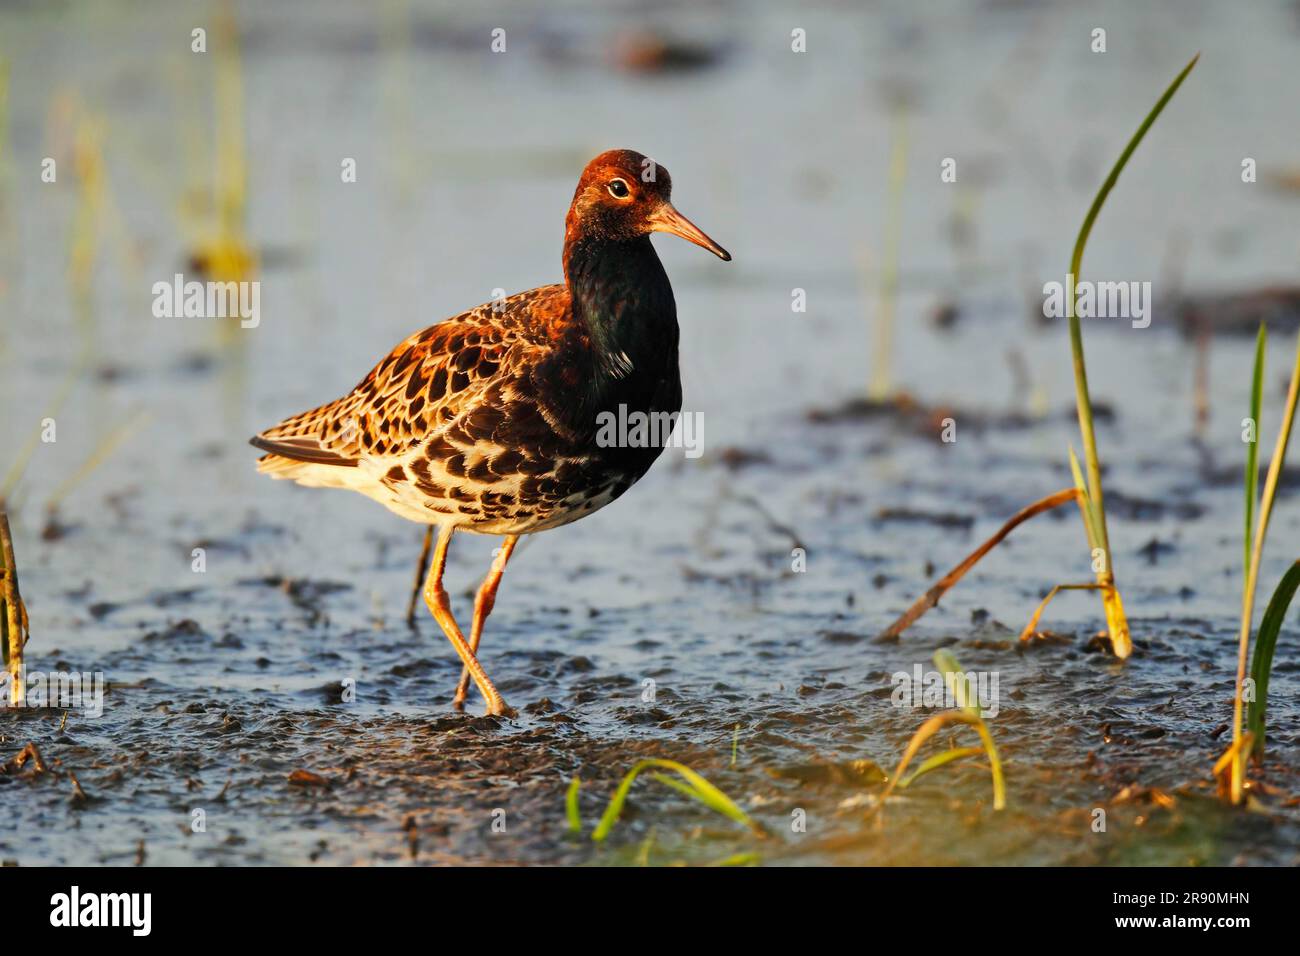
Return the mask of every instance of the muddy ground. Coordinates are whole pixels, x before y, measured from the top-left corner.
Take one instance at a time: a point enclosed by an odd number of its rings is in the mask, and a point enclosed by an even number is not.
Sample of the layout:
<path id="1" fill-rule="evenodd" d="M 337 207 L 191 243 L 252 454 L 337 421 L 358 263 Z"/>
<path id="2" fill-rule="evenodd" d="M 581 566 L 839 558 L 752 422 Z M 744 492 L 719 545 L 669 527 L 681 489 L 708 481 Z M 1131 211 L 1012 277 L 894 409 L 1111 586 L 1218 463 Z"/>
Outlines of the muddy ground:
<path id="1" fill-rule="evenodd" d="M 1270 749 L 1248 812 L 1216 802 L 1208 769 L 1227 742 L 1240 596 L 1242 440 L 1252 346 L 1239 306 L 1209 344 L 1209 419 L 1195 425 L 1196 346 L 1172 304 L 1145 329 L 1100 320 L 1086 329 L 1116 565 L 1137 648 L 1124 665 L 1094 649 L 1101 607 L 1092 594 L 1062 595 L 1042 620 L 1052 637 L 1022 648 L 1015 638 L 1051 585 L 1091 578 L 1079 514 L 1064 509 L 1022 527 L 896 644 L 871 640 L 934 580 L 1023 505 L 1069 484 L 1067 445 L 1077 443 L 1065 327 L 1034 316 L 1040 286 L 1061 271 L 1089 196 L 1146 106 L 1196 48 L 1203 62 L 1126 172 L 1091 241 L 1087 267 L 1096 277 L 1155 280 L 1166 299 L 1268 288 L 1295 275 L 1294 196 L 1269 184 L 1241 185 L 1236 150 L 1205 143 L 1205 115 L 1278 167 L 1300 165 L 1283 122 L 1298 33 L 1284 6 L 1239 13 L 1113 9 L 1105 69 L 1073 37 L 1091 23 L 1064 4 L 980 8 L 957 21 L 900 7 L 811 10 L 808 58 L 789 59 L 789 15 L 776 3 L 747 18 L 723 5 L 654 15 L 709 51 L 644 73 L 602 55 L 627 18 L 609 13 L 510 21 L 512 51 L 499 69 L 475 45 L 495 14 L 420 11 L 372 23 L 342 4 L 304 31 L 281 5 L 241 7 L 250 189 L 248 233 L 264 255 L 261 325 L 223 335 L 211 321 L 154 319 L 148 288 L 184 268 L 195 230 L 178 208 L 209 176 L 211 65 L 188 54 L 190 15 L 176 10 L 56 21 L 34 8 L 0 14 L 0 51 L 11 63 L 0 389 L 4 448 L 18 448 L 52 414 L 58 440 L 37 443 L 10 503 L 31 625 L 28 669 L 102 672 L 108 684 L 102 716 L 39 709 L 0 715 L 0 758 L 35 742 L 47 765 L 0 774 L 0 859 L 24 864 L 711 863 L 743 856 L 771 864 L 1284 864 L 1300 862 L 1295 612 L 1281 642 L 1270 691 Z M 430 619 L 403 621 L 421 531 L 355 495 L 277 485 L 255 475 L 248 434 L 343 392 L 405 334 L 490 296 L 558 279 L 562 216 L 583 161 L 612 144 L 650 151 L 673 172 L 677 205 L 734 253 L 726 266 L 684 243 L 658 242 L 680 306 L 685 406 L 705 416 L 705 455 L 669 452 L 627 497 L 587 520 L 524 542 L 507 571 L 482 658 L 519 718 L 499 721 L 449 710 L 460 665 Z M 999 679 L 999 714 L 989 722 L 1006 767 L 1009 809 L 994 813 L 987 767 L 977 760 L 934 771 L 868 821 L 872 800 L 928 711 L 893 706 L 891 675 L 928 662 L 938 646 Z M 872 415 L 860 405 L 872 369 L 894 90 L 913 91 L 892 376 L 924 409 Z M 91 300 L 69 293 L 68 241 L 86 207 L 70 159 L 57 185 L 28 187 L 29 172 L 88 116 L 103 122 L 107 200 L 99 207 Z M 623 772 L 648 755 L 684 761 L 729 793 L 770 832 L 762 839 L 645 777 L 605 847 L 589 834 Z M 1300 518 L 1292 477 L 1279 498 L 1260 598 L 1295 557 Z M 494 542 L 461 535 L 453 545 L 449 586 L 462 616 Z M 1275 309 L 1263 433 L 1270 448 L 1294 334 Z M 579 775 L 584 833 L 567 833 L 564 792 Z M 948 154 L 961 156 L 958 192 L 930 172 Z M 359 157 L 360 181 L 340 186 L 338 156 Z M 791 312 L 793 288 L 807 291 L 808 312 Z"/>

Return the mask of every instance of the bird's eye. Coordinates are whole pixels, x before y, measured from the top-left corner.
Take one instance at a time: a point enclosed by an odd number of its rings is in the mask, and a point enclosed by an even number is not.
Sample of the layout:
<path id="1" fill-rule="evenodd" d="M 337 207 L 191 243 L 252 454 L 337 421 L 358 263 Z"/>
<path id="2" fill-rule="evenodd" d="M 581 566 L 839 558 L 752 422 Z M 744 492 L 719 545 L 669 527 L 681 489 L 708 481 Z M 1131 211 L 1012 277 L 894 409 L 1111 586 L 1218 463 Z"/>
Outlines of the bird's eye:
<path id="1" fill-rule="evenodd" d="M 616 178 L 611 181 L 608 185 L 608 190 L 614 197 L 622 199 L 628 197 L 630 193 L 628 185 L 624 179 Z"/>

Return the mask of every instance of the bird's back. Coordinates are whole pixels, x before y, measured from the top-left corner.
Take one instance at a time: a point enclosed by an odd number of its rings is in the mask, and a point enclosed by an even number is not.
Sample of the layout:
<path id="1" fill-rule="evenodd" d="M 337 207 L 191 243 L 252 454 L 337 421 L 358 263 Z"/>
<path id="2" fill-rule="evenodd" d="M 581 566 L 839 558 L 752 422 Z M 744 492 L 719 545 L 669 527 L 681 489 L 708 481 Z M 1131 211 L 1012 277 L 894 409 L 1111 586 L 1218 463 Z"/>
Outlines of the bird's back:
<path id="1" fill-rule="evenodd" d="M 487 534 L 525 533 L 567 523 L 614 500 L 647 470 L 662 448 L 604 447 L 592 440 L 601 409 L 677 413 L 681 396 L 674 337 L 670 360 L 651 370 L 628 369 L 610 379 L 597 368 L 600 361 L 584 323 L 574 315 L 569 289 L 559 284 L 540 287 L 472 309 L 421 331 L 402 342 L 346 396 L 290 418 L 254 437 L 253 444 L 269 453 L 259 460 L 259 471 L 310 486 L 345 487 L 368 495 L 402 516 L 425 523 L 450 523 Z"/>

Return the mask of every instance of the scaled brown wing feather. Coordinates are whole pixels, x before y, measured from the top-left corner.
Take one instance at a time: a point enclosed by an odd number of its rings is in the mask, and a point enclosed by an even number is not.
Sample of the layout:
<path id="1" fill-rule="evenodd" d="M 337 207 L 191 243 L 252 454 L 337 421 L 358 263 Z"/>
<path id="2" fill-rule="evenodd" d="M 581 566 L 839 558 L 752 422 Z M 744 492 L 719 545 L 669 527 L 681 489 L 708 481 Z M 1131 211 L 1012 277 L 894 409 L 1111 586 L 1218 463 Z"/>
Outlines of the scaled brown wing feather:
<path id="1" fill-rule="evenodd" d="M 302 462 L 355 467 L 361 459 L 384 458 L 402 455 L 442 430 L 475 402 L 471 398 L 487 397 L 499 372 L 507 370 L 515 346 L 522 341 L 541 345 L 554 334 L 552 322 L 567 312 L 568 296 L 563 286 L 548 286 L 515 295 L 497 305 L 486 304 L 437 324 L 409 337 L 380 362 L 347 396 L 290 418 L 260 433 L 250 443 L 275 455 Z"/>

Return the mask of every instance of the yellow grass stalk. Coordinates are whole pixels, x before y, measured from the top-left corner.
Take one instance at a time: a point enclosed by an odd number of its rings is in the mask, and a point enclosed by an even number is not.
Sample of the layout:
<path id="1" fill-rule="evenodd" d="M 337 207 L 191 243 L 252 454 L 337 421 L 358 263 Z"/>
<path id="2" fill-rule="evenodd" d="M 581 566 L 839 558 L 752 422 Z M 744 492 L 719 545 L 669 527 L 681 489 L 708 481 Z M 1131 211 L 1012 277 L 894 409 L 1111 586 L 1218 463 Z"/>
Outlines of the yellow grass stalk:
<path id="1" fill-rule="evenodd" d="M 23 680 L 23 653 L 29 634 L 27 613 L 19 591 L 17 566 L 7 514 L 0 500 L 0 627 L 3 631 L 0 643 L 10 680 L 10 705 L 17 708 L 25 704 L 25 684 Z"/>

